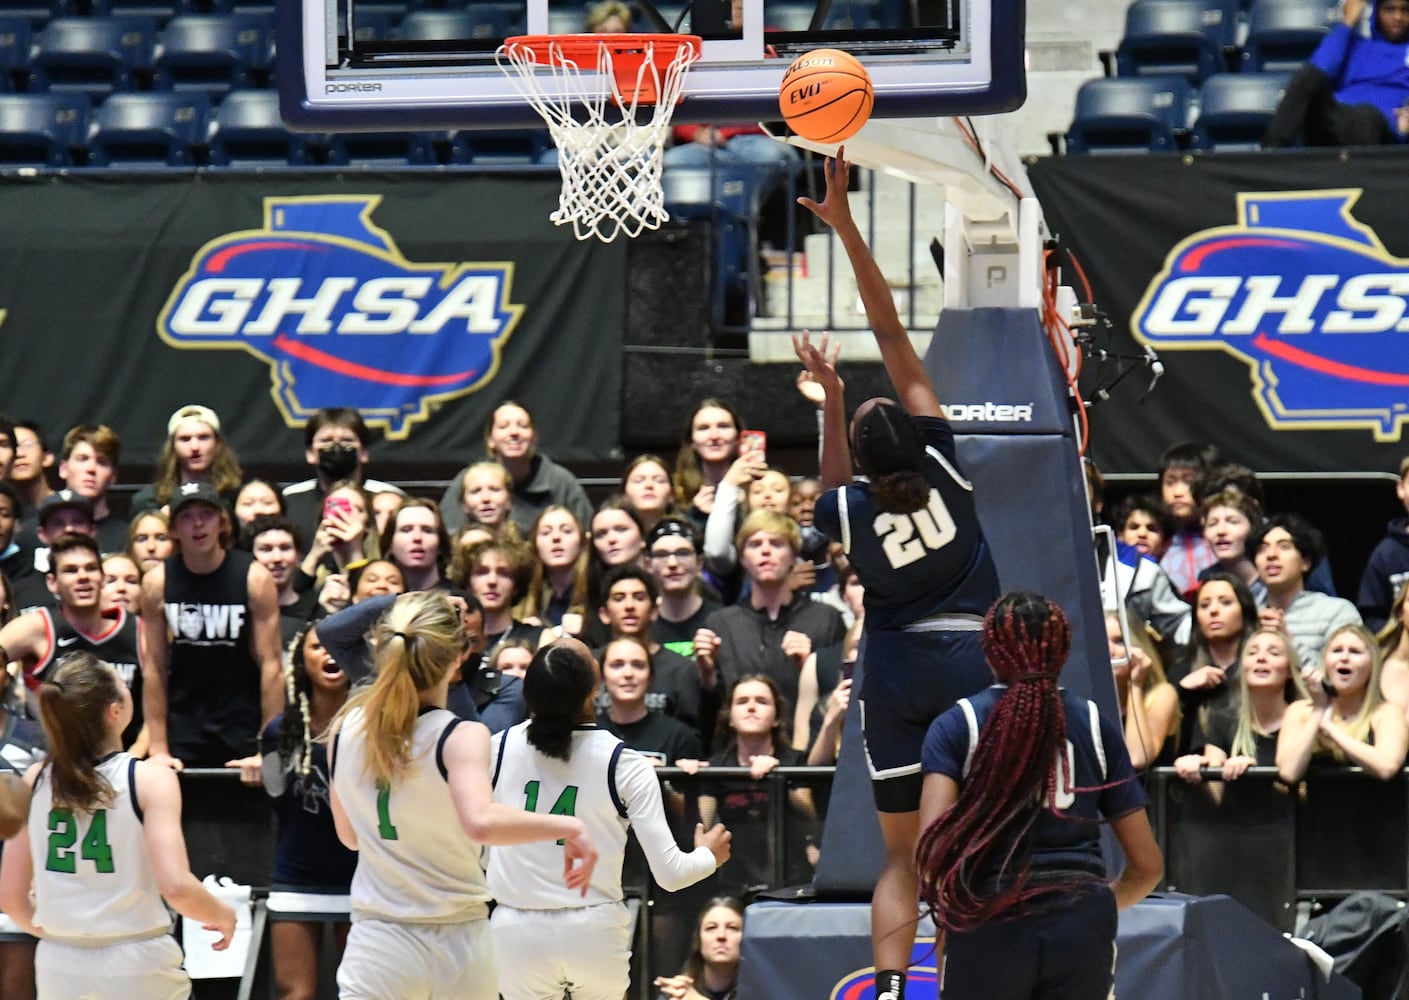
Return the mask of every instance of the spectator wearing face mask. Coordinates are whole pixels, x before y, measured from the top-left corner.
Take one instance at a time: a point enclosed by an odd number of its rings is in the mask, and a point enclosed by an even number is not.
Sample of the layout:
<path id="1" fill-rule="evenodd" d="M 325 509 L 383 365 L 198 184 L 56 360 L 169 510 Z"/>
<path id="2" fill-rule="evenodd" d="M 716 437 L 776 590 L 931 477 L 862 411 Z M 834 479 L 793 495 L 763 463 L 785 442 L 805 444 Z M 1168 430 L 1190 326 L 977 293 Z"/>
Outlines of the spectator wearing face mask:
<path id="1" fill-rule="evenodd" d="M 316 473 L 316 477 L 286 486 L 282 492 L 288 517 L 308 539 L 314 537 L 324 517 L 324 501 L 334 485 L 346 480 L 360 483 L 367 494 L 389 493 L 404 495 L 398 487 L 380 480 L 365 478 L 364 469 L 369 460 L 368 448 L 370 433 L 359 412 L 349 407 L 333 407 L 319 410 L 305 426 L 305 459 Z"/>

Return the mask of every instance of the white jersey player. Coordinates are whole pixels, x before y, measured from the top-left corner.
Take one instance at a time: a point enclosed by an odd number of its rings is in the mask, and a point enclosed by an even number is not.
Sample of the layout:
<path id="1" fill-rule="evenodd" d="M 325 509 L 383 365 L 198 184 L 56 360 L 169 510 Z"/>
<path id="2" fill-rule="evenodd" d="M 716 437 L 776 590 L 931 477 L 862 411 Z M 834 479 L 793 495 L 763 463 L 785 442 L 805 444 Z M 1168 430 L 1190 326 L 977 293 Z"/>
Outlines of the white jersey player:
<path id="1" fill-rule="evenodd" d="M 34 962 L 38 997 L 119 996 L 136 1000 L 185 1000 L 191 989 L 163 899 L 184 916 L 220 934 L 213 947 L 223 950 L 234 931 L 235 911 L 212 896 L 190 872 L 180 820 L 181 800 L 177 776 L 169 768 L 137 760 L 121 750 L 121 737 L 133 714 L 131 695 L 118 672 L 89 653 L 67 657 L 39 683 L 39 709 L 52 754 L 25 775 L 33 791 L 27 828 L 11 841 L 0 865 L 0 906 L 23 929 L 40 938 Z"/>
<path id="2" fill-rule="evenodd" d="M 570 816 L 533 814 L 494 803 L 489 779 L 490 751 L 488 729 L 477 723 L 461 723 L 444 708 L 452 670 L 469 651 L 459 612 L 442 593 L 422 592 L 401 595 L 374 628 L 378 675 L 372 685 L 350 699 L 330 728 L 331 805 L 340 840 L 360 854 L 351 889 L 353 924 L 337 975 L 341 1000 L 438 1000 L 497 1000 L 495 953 L 486 918 L 489 897 L 480 860 L 482 845 L 559 840 L 557 873 L 571 890 L 587 891 L 597 854 L 583 822 Z"/>
<path id="3" fill-rule="evenodd" d="M 567 990 L 575 1000 L 620 1000 L 629 987 L 630 926 L 620 881 L 628 828 L 633 826 L 656 882 L 667 891 L 678 891 L 712 874 L 729 856 L 730 834 L 721 826 L 696 829 L 695 848 L 687 854 L 678 847 L 665 817 L 659 781 L 650 762 L 593 722 L 599 668 L 586 647 L 575 639 L 562 639 L 538 651 L 524 679 L 524 696 L 531 718 L 494 737 L 494 801 L 533 813 L 575 816 L 582 821 L 603 855 L 584 894 L 563 888 L 552 844 L 523 844 L 491 851 L 488 884 L 499 904 L 490 920 L 500 959 L 499 990 L 505 1000 L 560 1000 Z"/>

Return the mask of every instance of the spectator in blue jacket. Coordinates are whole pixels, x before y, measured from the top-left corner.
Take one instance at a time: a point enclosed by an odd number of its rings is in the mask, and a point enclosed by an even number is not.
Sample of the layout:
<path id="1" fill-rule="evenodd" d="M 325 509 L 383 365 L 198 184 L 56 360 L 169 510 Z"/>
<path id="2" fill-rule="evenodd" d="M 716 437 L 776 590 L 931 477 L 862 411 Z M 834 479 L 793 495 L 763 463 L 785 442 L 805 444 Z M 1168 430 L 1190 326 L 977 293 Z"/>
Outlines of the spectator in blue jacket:
<path id="1" fill-rule="evenodd" d="M 1406 142 L 1409 111 L 1409 0 L 1373 0 L 1368 38 L 1358 31 L 1367 0 L 1344 0 L 1343 21 L 1326 36 L 1306 64 L 1292 78 L 1262 140 L 1264 148 L 1288 147 L 1300 137 L 1307 146 L 1372 145 Z"/>
<path id="2" fill-rule="evenodd" d="M 1386 536 L 1375 548 L 1361 577 L 1356 604 L 1367 626 L 1377 631 L 1385 626 L 1390 616 L 1390 608 L 1398 591 L 1409 583 L 1409 517 L 1399 517 L 1389 521 Z M 1400 478 L 1396 488 L 1397 495 L 1409 513 L 1409 456 L 1401 461 L 1399 469 Z"/>

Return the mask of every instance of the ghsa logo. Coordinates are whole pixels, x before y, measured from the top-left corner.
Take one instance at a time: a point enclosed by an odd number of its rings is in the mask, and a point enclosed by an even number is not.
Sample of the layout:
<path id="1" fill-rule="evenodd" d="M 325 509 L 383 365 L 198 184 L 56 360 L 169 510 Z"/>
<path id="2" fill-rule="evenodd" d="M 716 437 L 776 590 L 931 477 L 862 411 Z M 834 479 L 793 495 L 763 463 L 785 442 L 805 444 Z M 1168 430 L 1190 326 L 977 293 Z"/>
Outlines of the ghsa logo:
<path id="1" fill-rule="evenodd" d="M 1221 349 L 1248 363 L 1252 373 L 1255 400 L 1273 429 L 1370 427 L 1378 441 L 1398 440 L 1409 413 L 1409 315 L 1409 260 L 1389 256 L 1375 233 L 1349 215 L 1360 190 L 1326 190 L 1305 192 L 1245 193 L 1238 197 L 1238 224 L 1198 232 L 1174 247 L 1131 319 L 1137 338 L 1160 349 Z"/>
<path id="2" fill-rule="evenodd" d="M 906 1000 L 939 1000 L 938 979 L 933 938 L 917 938 L 912 951 L 911 964 L 907 972 L 905 991 Z M 894 993 L 877 994 L 876 989 L 876 969 L 868 968 L 850 974 L 837 983 L 830 996 L 830 1000 L 894 1000 Z"/>
<path id="3" fill-rule="evenodd" d="M 264 228 L 222 235 L 200 249 L 157 320 L 161 339 L 177 349 L 244 349 L 270 365 L 274 401 L 290 426 L 302 426 L 320 407 L 351 406 L 393 439 L 403 439 L 415 424 L 428 418 L 434 403 L 473 392 L 495 376 L 502 348 L 524 309 L 509 302 L 512 263 L 411 263 L 403 257 L 391 236 L 370 221 L 381 196 L 266 198 Z"/>

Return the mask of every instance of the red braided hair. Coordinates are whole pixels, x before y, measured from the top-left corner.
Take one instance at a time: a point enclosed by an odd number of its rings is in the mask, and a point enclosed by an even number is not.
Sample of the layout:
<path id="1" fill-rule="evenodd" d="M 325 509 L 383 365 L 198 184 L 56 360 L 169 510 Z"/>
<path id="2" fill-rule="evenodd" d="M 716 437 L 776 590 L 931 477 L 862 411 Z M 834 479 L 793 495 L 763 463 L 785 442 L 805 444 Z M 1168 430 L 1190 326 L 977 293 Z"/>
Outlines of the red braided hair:
<path id="1" fill-rule="evenodd" d="M 1075 880 L 1045 880 L 1039 885 L 1028 884 L 1031 836 L 1038 814 L 1057 800 L 1061 770 L 1067 770 L 1065 719 L 1057 679 L 1071 647 L 1070 625 L 1061 608 L 1037 594 L 1016 591 L 1000 598 L 986 614 L 981 638 L 985 656 L 998 681 L 1009 684 L 982 729 L 959 794 L 953 806 L 922 833 L 916 850 L 922 900 L 938 924 L 953 930 L 969 930 L 990 921 L 1017 904 L 1071 888 Z M 1072 787 L 1074 776 L 1066 773 L 1066 787 Z"/>

